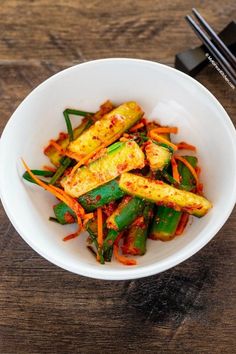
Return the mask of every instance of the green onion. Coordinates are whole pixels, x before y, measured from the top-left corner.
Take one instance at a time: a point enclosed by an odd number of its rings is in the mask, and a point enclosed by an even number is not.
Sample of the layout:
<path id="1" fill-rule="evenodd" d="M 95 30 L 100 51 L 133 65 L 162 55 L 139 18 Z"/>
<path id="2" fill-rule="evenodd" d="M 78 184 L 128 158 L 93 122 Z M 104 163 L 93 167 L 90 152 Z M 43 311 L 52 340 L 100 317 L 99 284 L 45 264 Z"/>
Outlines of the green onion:
<path id="1" fill-rule="evenodd" d="M 61 164 L 49 182 L 49 184 L 55 184 L 55 183 L 61 176 L 64 172 L 69 166 L 70 165 L 72 160 L 68 157 L 64 157 L 66 158 L 62 158 L 60 162 Z"/>
<path id="2" fill-rule="evenodd" d="M 65 120 L 69 137 L 69 140 L 72 141 L 74 140 L 74 135 L 72 125 L 69 116 L 70 114 L 80 116 L 94 115 L 94 113 L 78 110 L 74 109 L 72 109 L 66 108 L 63 113 Z"/>
<path id="3" fill-rule="evenodd" d="M 69 115 L 66 110 L 63 113 L 65 120 L 67 128 L 69 138 L 69 142 L 70 141 L 74 140 L 74 137 L 73 130 L 69 116 Z"/>
<path id="4" fill-rule="evenodd" d="M 70 109 L 68 108 L 63 111 L 67 113 L 67 114 L 71 114 L 81 116 L 94 115 L 95 113 L 84 111 L 74 109 Z"/>
<path id="5" fill-rule="evenodd" d="M 193 189 L 193 185 L 190 185 L 182 184 L 176 181 L 169 173 L 165 171 L 162 171 L 160 172 L 161 174 L 167 182 L 171 183 L 170 184 L 175 186 L 176 188 L 188 191 L 191 191 Z"/>
<path id="6" fill-rule="evenodd" d="M 34 175 L 46 177 L 52 177 L 54 174 L 55 173 L 51 171 L 39 170 L 31 170 L 31 171 Z M 23 178 L 26 180 L 32 183 L 33 183 L 37 184 L 38 183 L 34 181 L 36 180 L 33 180 L 27 171 L 25 173 L 24 171 Z"/>
<path id="7" fill-rule="evenodd" d="M 110 152 L 115 150 L 119 148 L 123 145 L 124 145 L 124 142 L 115 142 L 115 143 L 111 145 L 107 148 L 107 152 L 110 153 Z"/>
<path id="8" fill-rule="evenodd" d="M 49 221 L 56 222 L 54 223 L 59 223 L 60 225 L 60 223 L 57 218 L 53 217 L 49 217 Z"/>

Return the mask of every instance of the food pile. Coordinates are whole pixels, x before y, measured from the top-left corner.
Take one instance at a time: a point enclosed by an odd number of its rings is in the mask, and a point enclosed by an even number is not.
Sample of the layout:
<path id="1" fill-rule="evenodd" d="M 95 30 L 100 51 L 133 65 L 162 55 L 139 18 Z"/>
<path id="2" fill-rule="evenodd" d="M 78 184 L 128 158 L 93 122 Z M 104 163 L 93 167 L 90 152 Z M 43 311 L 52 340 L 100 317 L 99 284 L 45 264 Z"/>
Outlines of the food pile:
<path id="1" fill-rule="evenodd" d="M 63 111 L 68 133 L 60 133 L 58 138 L 50 141 L 44 152 L 49 159 L 52 165 L 46 166 L 41 170 L 31 170 L 23 160 L 26 171 L 23 176 L 27 180 L 37 184 L 54 195 L 59 201 L 53 206 L 54 216 L 48 219 L 64 225 L 77 222 L 78 228 L 75 233 L 65 236 L 64 241 L 77 237 L 84 230 L 88 231 L 87 247 L 101 264 L 111 261 L 113 255 L 117 260 L 126 265 L 134 265 L 138 262 L 129 256 L 140 256 L 145 254 L 147 238 L 154 240 L 168 241 L 182 234 L 189 220 L 189 215 L 200 217 L 204 216 L 213 205 L 203 196 L 203 187 L 199 180 L 200 168 L 198 164 L 195 147 L 185 142 L 174 143 L 171 138 L 178 133 L 178 127 L 163 126 L 144 117 L 144 113 L 141 107 L 135 102 L 127 102 L 115 107 L 109 100 L 100 107 L 98 112 L 94 113 L 71 109 Z M 73 130 L 70 118 L 71 115 L 83 116 L 82 122 Z M 183 155 L 183 150 L 192 152 Z"/>

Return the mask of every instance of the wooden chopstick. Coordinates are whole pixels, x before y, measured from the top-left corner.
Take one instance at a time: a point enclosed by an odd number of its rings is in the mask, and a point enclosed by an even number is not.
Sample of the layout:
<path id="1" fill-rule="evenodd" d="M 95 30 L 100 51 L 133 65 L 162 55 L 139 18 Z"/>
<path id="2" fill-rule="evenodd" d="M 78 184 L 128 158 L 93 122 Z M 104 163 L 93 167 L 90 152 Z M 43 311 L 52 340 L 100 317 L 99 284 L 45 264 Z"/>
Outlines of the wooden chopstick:
<path id="1" fill-rule="evenodd" d="M 236 85 L 236 74 L 234 70 L 230 64 L 224 57 L 214 44 L 212 43 L 208 37 L 202 30 L 197 23 L 193 20 L 191 16 L 187 16 L 185 17 L 187 21 L 204 44 L 220 65 L 226 74 L 233 84 L 235 87 Z"/>
<path id="2" fill-rule="evenodd" d="M 196 18 L 203 28 L 208 34 L 212 40 L 218 47 L 230 63 L 235 70 L 236 68 L 236 59 L 234 55 L 233 54 L 224 43 L 211 27 L 201 15 L 194 7 L 192 10 L 192 11 Z"/>

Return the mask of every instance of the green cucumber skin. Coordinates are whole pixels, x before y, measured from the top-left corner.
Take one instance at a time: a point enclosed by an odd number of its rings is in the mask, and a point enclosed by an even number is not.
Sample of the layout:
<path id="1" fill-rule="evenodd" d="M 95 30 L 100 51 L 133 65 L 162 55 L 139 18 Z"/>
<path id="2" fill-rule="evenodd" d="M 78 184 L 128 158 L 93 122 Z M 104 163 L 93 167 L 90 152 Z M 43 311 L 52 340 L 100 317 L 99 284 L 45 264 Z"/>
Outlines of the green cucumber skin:
<path id="1" fill-rule="evenodd" d="M 172 239 L 174 237 L 182 212 L 174 210 L 174 209 L 168 207 L 160 206 L 159 206 L 155 214 L 149 236 L 149 238 L 154 239 L 159 239 L 163 241 L 167 241 Z"/>
<path id="2" fill-rule="evenodd" d="M 145 204 L 145 202 L 139 198 L 133 197 L 127 202 L 123 200 L 115 211 L 107 220 L 108 233 L 104 241 L 103 246 L 103 253 L 104 257 L 108 262 L 111 258 L 113 245 L 120 232 L 130 225 L 137 217 L 141 214 Z M 118 210 L 119 214 L 115 215 Z"/>
<path id="3" fill-rule="evenodd" d="M 100 186 L 81 196 L 78 199 L 79 202 L 86 211 L 87 212 L 91 212 L 102 206 L 118 199 L 122 198 L 125 194 L 119 187 L 117 180 L 113 180 L 101 186 Z"/>
<path id="4" fill-rule="evenodd" d="M 69 223 L 67 219 L 66 221 L 66 215 L 67 213 L 71 215 L 74 219 L 75 220 L 76 220 L 76 216 L 72 209 L 63 202 L 59 202 L 59 203 L 53 206 L 53 208 L 55 216 L 59 222 L 60 224 L 64 225 Z"/>
<path id="5" fill-rule="evenodd" d="M 109 250 L 113 248 L 113 245 L 116 239 L 119 235 L 119 231 L 114 230 L 109 228 L 108 233 L 103 243 L 103 250 L 104 258 L 106 258 L 105 254 L 109 254 Z"/>
<path id="6" fill-rule="evenodd" d="M 77 198 L 110 181 L 116 178 L 124 172 L 126 171 L 144 167 L 145 159 L 144 154 L 135 141 L 131 140 L 129 141 L 120 143 L 118 147 L 109 152 L 109 149 L 99 158 L 85 166 L 78 168 L 74 174 L 65 176 L 61 181 L 61 183 L 66 193 L 75 198 Z"/>
<path id="7" fill-rule="evenodd" d="M 195 180 L 190 171 L 181 161 L 178 161 L 178 170 L 181 177 L 181 184 L 190 186 L 191 187 L 192 187 L 190 191 L 194 189 L 195 185 Z M 197 166 L 198 160 L 195 156 L 183 156 L 194 168 Z"/>
<path id="8" fill-rule="evenodd" d="M 156 240 L 168 241 L 174 238 L 177 227 L 181 217 L 182 213 L 181 211 L 177 211 L 170 208 L 169 207 L 159 206 L 155 214 L 151 228 L 150 235 L 149 233 L 149 238 Z M 181 177 L 181 184 L 188 186 L 193 186 L 193 177 L 191 173 L 187 167 L 180 161 L 178 161 L 178 170 Z M 198 161 L 196 157 L 192 156 L 183 156 L 193 167 L 196 167 Z M 194 189 L 192 187 L 190 190 Z"/>
<path id="9" fill-rule="evenodd" d="M 118 207 L 114 212 L 107 220 L 107 224 L 108 228 L 115 229 L 113 230 L 121 231 L 131 224 L 139 215 L 141 215 L 143 209 L 145 204 L 145 201 L 139 198 L 135 197 L 131 197 L 127 202 L 122 201 Z"/>
<path id="10" fill-rule="evenodd" d="M 144 219 L 143 223 L 140 225 L 133 225 L 128 229 L 122 249 L 124 254 L 140 255 L 144 255 L 146 252 L 146 242 L 148 233 L 149 225 L 153 215 L 153 211 L 154 205 L 151 203 L 146 203 L 142 214 Z"/>

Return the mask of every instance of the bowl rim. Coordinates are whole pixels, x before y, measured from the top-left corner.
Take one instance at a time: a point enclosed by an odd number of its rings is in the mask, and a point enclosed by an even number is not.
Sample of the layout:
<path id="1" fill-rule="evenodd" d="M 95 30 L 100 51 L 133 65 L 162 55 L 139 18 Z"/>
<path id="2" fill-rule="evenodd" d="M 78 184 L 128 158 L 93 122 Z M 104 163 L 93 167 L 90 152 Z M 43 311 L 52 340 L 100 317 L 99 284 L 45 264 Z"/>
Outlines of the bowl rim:
<path id="1" fill-rule="evenodd" d="M 88 265 L 79 267 L 75 266 L 70 266 L 48 254 L 41 249 L 27 236 L 27 232 L 19 225 L 8 204 L 3 185 L 3 173 L 0 172 L 0 192 L 2 204 L 11 223 L 19 234 L 36 252 L 49 261 L 54 264 L 73 273 L 92 278 L 106 280 L 123 280 L 134 279 L 154 275 L 169 269 L 181 263 L 195 254 L 209 242 L 213 238 L 226 222 L 232 211 L 236 202 L 236 180 L 232 190 L 231 199 L 228 203 L 228 208 L 224 213 L 224 217 L 215 225 L 205 237 L 195 242 L 194 241 L 187 247 L 164 259 L 158 262 L 138 268 L 124 267 L 124 270 L 118 269 L 102 268 L 98 266 L 94 267 Z M 15 117 L 23 104 L 30 98 L 31 94 L 36 93 L 49 83 L 49 81 L 54 80 L 65 75 L 70 71 L 77 70 L 78 67 L 87 66 L 112 62 L 131 62 L 143 65 L 158 66 L 167 71 L 172 72 L 179 76 L 192 82 L 213 101 L 223 116 L 231 138 L 236 141 L 236 131 L 232 122 L 229 116 L 223 107 L 213 94 L 198 81 L 184 73 L 176 69 L 160 63 L 148 60 L 129 58 L 105 58 L 85 62 L 77 64 L 62 70 L 48 78 L 36 87 L 26 96 L 13 113 L 7 123 L 2 133 L 0 143 L 0 165 L 2 165 L 3 147 L 5 136 L 10 129 Z M 236 143 L 233 147 L 233 154 L 236 162 Z"/>

